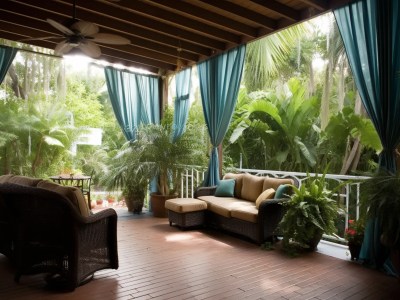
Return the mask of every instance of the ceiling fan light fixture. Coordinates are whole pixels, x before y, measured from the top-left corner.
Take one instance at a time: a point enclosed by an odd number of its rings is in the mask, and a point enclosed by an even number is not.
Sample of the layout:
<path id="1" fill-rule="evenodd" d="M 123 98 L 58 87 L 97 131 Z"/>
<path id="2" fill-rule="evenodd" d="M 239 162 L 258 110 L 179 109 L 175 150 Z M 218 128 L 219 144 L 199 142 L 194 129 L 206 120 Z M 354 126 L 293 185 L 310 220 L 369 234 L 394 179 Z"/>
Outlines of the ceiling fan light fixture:
<path id="1" fill-rule="evenodd" d="M 100 43 L 116 45 L 123 45 L 130 44 L 130 40 L 118 35 L 103 33 L 99 33 L 99 27 L 94 23 L 77 19 L 76 15 L 75 0 L 73 3 L 73 17 L 62 23 L 60 23 L 51 19 L 46 19 L 49 24 L 61 32 L 64 37 L 64 40 L 56 45 L 55 52 L 58 55 L 62 55 L 66 54 L 72 50 L 77 48 L 86 55 L 93 58 L 97 58 L 101 56 L 101 52 L 100 47 L 95 43 Z"/>

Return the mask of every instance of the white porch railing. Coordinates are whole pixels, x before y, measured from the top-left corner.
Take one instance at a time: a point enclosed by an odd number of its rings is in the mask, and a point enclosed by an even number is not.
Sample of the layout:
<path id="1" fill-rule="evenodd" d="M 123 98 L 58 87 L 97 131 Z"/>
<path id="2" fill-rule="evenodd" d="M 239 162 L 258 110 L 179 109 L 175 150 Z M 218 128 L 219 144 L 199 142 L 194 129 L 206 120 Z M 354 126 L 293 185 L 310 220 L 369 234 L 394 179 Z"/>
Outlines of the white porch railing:
<path id="1" fill-rule="evenodd" d="M 328 184 L 332 188 L 341 184 L 342 186 L 340 193 L 335 195 L 339 197 L 339 204 L 345 213 L 340 216 L 337 223 L 337 232 L 339 233 L 334 236 L 325 236 L 325 237 L 339 242 L 345 242 L 344 233 L 348 226 L 349 215 L 350 216 L 355 219 L 359 218 L 360 183 L 370 177 L 364 176 L 355 176 L 331 174 L 326 174 L 325 177 Z M 181 197 L 193 197 L 195 189 L 200 186 L 204 178 L 205 169 L 194 166 L 187 166 L 181 176 Z M 293 178 L 298 181 L 299 185 L 309 176 L 313 177 L 314 175 L 322 176 L 322 174 L 297 172 L 276 171 L 270 170 L 262 170 L 233 168 L 228 171 L 233 172 L 245 172 L 259 176 L 265 176 L 277 178 L 284 178 L 288 177 Z"/>

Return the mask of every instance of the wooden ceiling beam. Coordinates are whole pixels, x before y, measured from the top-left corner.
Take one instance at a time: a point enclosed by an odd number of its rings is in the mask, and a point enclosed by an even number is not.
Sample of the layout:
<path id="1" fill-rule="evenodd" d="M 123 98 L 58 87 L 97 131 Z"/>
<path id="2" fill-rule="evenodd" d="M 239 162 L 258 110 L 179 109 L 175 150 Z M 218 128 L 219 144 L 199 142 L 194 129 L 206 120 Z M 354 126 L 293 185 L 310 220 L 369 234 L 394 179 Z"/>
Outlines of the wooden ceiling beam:
<path id="1" fill-rule="evenodd" d="M 233 14 L 256 23 L 261 26 L 272 31 L 277 28 L 277 22 L 274 20 L 266 16 L 243 7 L 232 2 L 225 1 L 205 0 L 199 0 L 202 2 L 207 3 L 207 4 L 229 12 Z"/>
<path id="2" fill-rule="evenodd" d="M 301 16 L 300 12 L 292 8 L 274 0 L 264 1 L 266 0 L 250 0 L 253 2 L 265 8 L 278 14 L 282 17 L 289 20 L 290 21 L 297 22 L 301 20 Z"/>
<path id="3" fill-rule="evenodd" d="M 117 1 L 105 0 L 77 0 L 76 17 L 98 25 L 101 33 L 110 33 L 119 35 L 132 41 L 129 45 L 99 45 L 103 51 L 101 59 L 119 60 L 131 65 L 145 66 L 158 74 L 174 72 L 179 58 L 186 65 L 192 65 L 244 43 L 254 40 L 344 5 L 354 0 L 186 0 L 121 0 Z M 73 14 L 73 0 L 26 1 L 22 0 L 1 0 L 0 11 L 1 37 L 16 40 L 26 37 L 50 37 L 63 35 L 59 31 L 46 22 L 47 18 L 62 22 L 70 20 Z M 47 40 L 23 41 L 33 45 L 41 44 L 53 49 L 59 40 L 52 38 Z"/>
<path id="4" fill-rule="evenodd" d="M 250 37 L 256 37 L 257 33 L 257 30 L 244 24 L 238 24 L 241 26 L 237 26 L 226 27 L 231 31 L 224 30 L 197 20 L 192 17 L 169 11 L 153 5 L 149 5 L 150 1 L 145 2 L 137 1 L 120 1 L 116 6 L 120 5 L 129 10 L 135 13 L 142 14 L 151 19 L 161 20 L 161 22 L 176 23 L 179 19 L 179 26 L 180 26 L 194 32 L 211 36 L 227 42 L 236 43 L 240 40 L 240 36 L 231 32 L 234 27 L 236 31 Z"/>
<path id="5" fill-rule="evenodd" d="M 196 55 L 207 56 L 211 55 L 212 49 L 181 40 L 177 38 L 164 35 L 132 24 L 128 25 L 125 23 L 116 21 L 115 19 L 101 17 L 102 21 L 101 28 L 106 28 L 110 33 L 126 35 L 125 37 L 131 40 L 131 42 L 134 41 L 131 37 L 139 37 L 135 40 L 138 42 L 137 46 L 141 46 L 141 40 L 144 39 L 151 42 L 160 44 L 160 50 L 165 46 L 171 47 L 175 53 L 178 46 L 180 43 L 182 50 L 182 58 L 185 52 L 188 52 Z M 18 15 L 24 16 L 28 16 L 35 19 L 45 21 L 47 17 L 59 21 L 67 20 L 71 16 L 66 13 L 70 8 L 65 5 L 56 3 L 56 5 L 49 0 L 46 3 L 46 8 L 50 7 L 52 9 L 58 8 L 54 11 L 34 6 L 30 4 L 21 1 L 7 0 L 0 7 L 6 11 L 9 11 Z M 93 18 L 98 19 L 99 15 L 90 14 L 90 18 L 85 10 L 81 12 L 82 19 L 89 21 Z M 104 26 L 103 20 L 108 20 L 108 26 Z M 193 56 L 185 57 L 185 59 L 192 60 Z"/>
<path id="6" fill-rule="evenodd" d="M 152 51 L 143 49 L 132 45 L 119 45 L 117 51 L 121 51 L 121 55 L 134 55 L 143 57 L 145 59 L 156 60 L 162 62 L 156 66 L 163 67 L 169 70 L 174 70 L 177 62 L 176 58 Z M 26 36 L 27 32 L 29 28 L 29 36 L 28 39 L 31 37 L 35 39 L 45 37 L 44 33 L 41 31 L 16 24 L 14 24 L 1 20 L 0 21 L 0 27 L 5 31 L 11 31 L 17 34 L 24 35 Z M 112 49 L 116 50 L 116 48 L 111 45 L 102 45 L 98 45 L 103 48 Z M 63 39 L 62 35 L 58 40 L 50 40 L 51 42 L 56 43 Z M 26 43 L 30 43 L 31 40 L 25 40 L 27 41 L 21 40 L 20 42 Z M 184 60 L 183 64 L 188 64 L 188 62 Z M 49 39 L 44 39 L 48 41 Z M 124 52 L 127 54 L 122 54 Z"/>
<path id="7" fill-rule="evenodd" d="M 106 55 L 115 57 L 119 57 L 124 60 L 138 63 L 140 62 L 144 65 L 155 67 L 172 71 L 176 70 L 176 60 L 169 63 L 157 60 L 153 58 L 145 57 L 130 53 L 125 51 L 121 51 L 112 47 L 108 45 L 99 45 L 102 51 L 102 55 Z M 16 26 L 12 24 L 0 20 L 0 27 L 3 32 L 7 32 L 14 33 L 17 37 L 21 37 L 17 40 L 11 39 L 15 41 L 20 41 L 24 39 L 32 37 L 35 38 L 41 38 L 42 36 L 41 32 L 33 29 L 30 30 L 30 34 L 28 37 L 26 34 L 26 30 L 21 26 Z M 29 40 L 29 44 L 38 45 L 46 45 L 46 48 L 53 49 L 58 41 L 42 40 Z M 10 39 L 10 36 L 7 38 Z"/>
<path id="8" fill-rule="evenodd" d="M 153 52 L 151 49 L 161 54 L 165 54 L 174 57 L 175 61 L 179 57 L 192 63 L 198 61 L 199 56 L 186 51 L 181 51 L 179 56 L 177 49 L 172 47 L 163 47 L 160 44 L 152 42 L 148 40 L 138 38 L 134 36 L 130 36 L 131 45 L 132 49 L 138 48 L 137 53 L 148 51 Z M 20 24 L 27 24 L 26 28 L 28 33 L 31 28 L 43 31 L 43 36 L 58 35 L 60 34 L 55 28 L 49 25 L 49 23 L 39 20 L 30 18 L 27 16 L 16 15 L 16 14 L 3 11 L 2 14 L 2 20 L 11 23 L 16 24 L 17 27 Z"/>
<path id="9" fill-rule="evenodd" d="M 210 48 L 215 49 L 224 50 L 226 43 L 206 36 L 175 27 L 171 25 L 154 20 L 149 20 L 149 19 L 137 14 L 133 15 L 131 11 L 125 10 L 124 8 L 111 6 L 97 1 L 82 1 L 77 3 L 76 12 L 77 16 L 85 20 L 95 22 L 97 18 L 102 18 L 101 22 L 105 27 L 108 21 L 111 28 L 115 26 L 116 23 L 123 22 L 125 27 L 129 30 L 129 26 L 133 24 L 151 31 L 154 32 L 173 37 L 177 37 L 180 39 Z M 64 10 L 69 11 L 68 8 L 71 3 L 60 0 L 53 0 L 45 6 L 50 7 L 56 11 L 60 11 L 60 6 L 65 5 Z M 112 16 L 119 16 L 117 18 Z"/>
<path id="10" fill-rule="evenodd" d="M 326 0 L 299 0 L 304 3 L 310 7 L 314 8 L 320 11 L 327 11 L 329 8 Z"/>
<path id="11" fill-rule="evenodd" d="M 204 20 L 228 29 L 250 37 L 257 37 L 257 29 L 245 24 L 210 11 L 194 5 L 190 3 L 186 2 L 184 6 L 180 5 L 179 1 L 159 0 L 150 0 L 148 1 L 159 5 L 164 7 L 173 8 L 176 12 L 183 13 L 189 15 L 193 18 Z M 225 2 L 227 1 L 222 1 L 211 1 L 213 2 Z M 217 3 L 215 6 L 218 6 Z M 212 4 L 214 7 L 214 3 Z"/>

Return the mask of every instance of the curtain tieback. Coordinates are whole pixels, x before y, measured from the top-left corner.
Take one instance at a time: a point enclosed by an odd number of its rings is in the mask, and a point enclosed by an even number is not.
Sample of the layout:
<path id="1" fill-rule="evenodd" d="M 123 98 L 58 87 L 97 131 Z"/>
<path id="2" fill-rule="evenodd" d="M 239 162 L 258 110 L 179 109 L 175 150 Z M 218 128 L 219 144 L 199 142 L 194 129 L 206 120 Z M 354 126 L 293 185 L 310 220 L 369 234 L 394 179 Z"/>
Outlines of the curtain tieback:
<path id="1" fill-rule="evenodd" d="M 189 94 L 184 94 L 186 95 L 182 95 L 178 97 L 176 97 L 176 101 L 182 101 L 190 99 L 189 98 Z"/>

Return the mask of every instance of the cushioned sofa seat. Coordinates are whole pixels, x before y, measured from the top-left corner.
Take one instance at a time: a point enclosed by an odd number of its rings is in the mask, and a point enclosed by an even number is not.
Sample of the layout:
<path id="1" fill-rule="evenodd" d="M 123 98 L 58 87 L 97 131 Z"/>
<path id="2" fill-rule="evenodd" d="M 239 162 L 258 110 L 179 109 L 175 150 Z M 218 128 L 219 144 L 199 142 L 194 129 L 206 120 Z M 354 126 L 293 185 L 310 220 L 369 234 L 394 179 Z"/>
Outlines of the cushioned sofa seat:
<path id="1" fill-rule="evenodd" d="M 226 217 L 235 217 L 241 219 L 247 220 L 252 222 L 256 222 L 258 211 L 256 207 L 254 202 L 243 200 L 231 197 L 226 197 L 204 196 L 199 196 L 198 199 L 205 201 L 207 204 L 207 208 L 208 210 L 223 216 Z"/>
<path id="2" fill-rule="evenodd" d="M 206 221 L 206 225 L 239 234 L 259 243 L 273 239 L 277 232 L 278 225 L 283 215 L 283 207 L 282 203 L 289 199 L 292 185 L 297 185 L 292 178 L 275 178 L 258 176 L 245 173 L 239 174 L 228 173 L 224 177 L 225 182 L 234 179 L 235 185 L 229 193 L 233 193 L 233 197 L 228 197 L 220 196 L 218 190 L 221 185 L 226 187 L 225 183 L 218 186 L 198 188 L 195 193 L 195 198 L 202 200 L 207 202 Z"/>
<path id="3" fill-rule="evenodd" d="M 254 206 L 256 205 L 251 205 L 249 206 L 243 206 L 239 208 L 236 208 L 231 211 L 231 217 L 250 222 L 255 223 L 257 223 L 258 219 L 258 209 Z"/>

